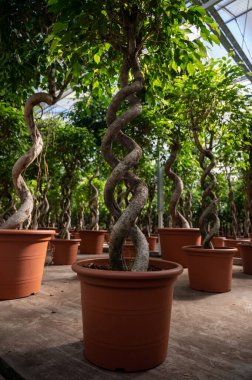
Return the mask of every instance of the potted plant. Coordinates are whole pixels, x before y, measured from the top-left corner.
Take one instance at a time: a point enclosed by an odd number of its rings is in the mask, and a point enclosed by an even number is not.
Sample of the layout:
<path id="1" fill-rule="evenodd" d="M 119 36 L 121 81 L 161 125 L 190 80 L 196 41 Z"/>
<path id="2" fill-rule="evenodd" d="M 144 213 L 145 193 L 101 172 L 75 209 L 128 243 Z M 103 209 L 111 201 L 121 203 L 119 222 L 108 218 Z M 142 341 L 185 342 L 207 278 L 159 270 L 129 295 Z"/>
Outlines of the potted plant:
<path id="1" fill-rule="evenodd" d="M 201 245 L 201 237 L 199 228 L 192 228 L 187 220 L 178 209 L 178 205 L 182 195 L 184 185 L 182 180 L 178 174 L 172 169 L 177 160 L 181 145 L 185 145 L 186 141 L 181 141 L 182 137 L 181 125 L 175 125 L 171 132 L 172 134 L 170 148 L 170 155 L 165 164 L 165 173 L 170 180 L 174 182 L 174 190 L 170 200 L 168 213 L 171 219 L 171 227 L 163 228 L 159 228 L 158 230 L 160 242 L 161 255 L 163 259 L 174 261 L 180 263 L 183 267 L 187 267 L 187 256 L 182 249 L 183 246 L 188 245 Z"/>
<path id="2" fill-rule="evenodd" d="M 79 234 L 81 239 L 80 250 L 81 254 L 103 254 L 103 247 L 105 236 L 106 230 L 99 230 L 99 193 L 97 188 L 94 183 L 94 180 L 99 177 L 99 169 L 97 169 L 95 173 L 88 179 L 90 193 L 89 206 L 91 215 L 90 219 L 90 223 L 88 225 L 86 229 L 79 230 Z"/>
<path id="3" fill-rule="evenodd" d="M 217 149 L 217 137 L 230 138 L 230 134 L 233 126 L 232 115 L 236 110 L 236 103 L 239 98 L 239 87 L 233 84 L 234 77 L 240 73 L 238 69 L 221 61 L 217 63 L 212 61 L 206 67 L 204 71 L 196 73 L 192 79 L 183 87 L 183 93 L 185 97 L 186 109 L 188 110 L 190 126 L 195 142 L 199 152 L 199 160 L 202 171 L 201 182 L 202 192 L 202 212 L 199 220 L 199 224 L 202 237 L 202 246 L 198 247 L 188 246 L 183 248 L 188 256 L 188 270 L 190 287 L 197 290 L 201 290 L 209 292 L 225 292 L 231 290 L 233 256 L 237 252 L 237 248 L 227 247 L 214 247 L 211 241 L 214 236 L 218 235 L 220 223 L 217 213 L 217 204 L 218 200 L 215 194 L 216 178 L 213 171 L 216 165 L 214 153 Z M 232 90 L 227 86 L 232 83 Z M 227 112 L 229 116 L 227 119 Z M 236 124 L 234 126 L 236 130 Z"/>
<path id="4" fill-rule="evenodd" d="M 145 204 L 148 194 L 145 184 L 133 171 L 142 154 L 141 147 L 124 133 L 127 124 L 141 113 L 142 107 L 139 97 L 144 88 L 144 79 L 140 64 L 145 61 L 150 83 L 157 81 L 164 72 L 160 64 L 162 61 L 168 70 L 174 51 L 183 52 L 183 58 L 177 53 L 177 64 L 186 66 L 201 42 L 189 43 L 187 32 L 179 26 L 186 21 L 197 20 L 197 27 L 205 26 L 204 11 L 200 8 L 186 8 L 184 1 L 179 1 L 172 5 L 166 1 L 89 1 L 77 3 L 74 7 L 52 0 L 51 5 L 65 26 L 63 31 L 56 33 L 62 45 L 72 39 L 77 44 L 76 36 L 80 36 L 79 53 L 86 39 L 102 43 L 95 50 L 94 59 L 102 73 L 105 67 L 102 59 L 106 60 L 106 69 L 110 69 L 110 61 L 115 69 L 120 62 L 118 90 L 114 96 L 107 110 L 107 128 L 102 143 L 102 155 L 113 171 L 106 183 L 104 194 L 105 203 L 115 221 L 110 236 L 109 259 L 91 259 L 81 261 L 73 265 L 73 270 L 77 273 L 81 283 L 84 341 L 84 351 L 86 358 L 96 365 L 110 369 L 122 369 L 128 371 L 144 370 L 160 364 L 166 358 L 174 281 L 183 269 L 179 264 L 157 259 L 149 259 L 149 252 L 147 240 L 137 225 L 137 218 Z M 126 209 L 122 213 L 115 199 L 115 186 L 125 180 L 129 186 L 132 196 Z M 136 256 L 132 264 L 122 258 L 122 246 L 126 237 L 130 237 L 136 248 Z M 188 51 L 183 50 L 178 42 L 188 41 Z M 115 145 L 122 148 L 119 156 L 113 149 Z M 80 15 L 86 16 L 84 24 Z"/>

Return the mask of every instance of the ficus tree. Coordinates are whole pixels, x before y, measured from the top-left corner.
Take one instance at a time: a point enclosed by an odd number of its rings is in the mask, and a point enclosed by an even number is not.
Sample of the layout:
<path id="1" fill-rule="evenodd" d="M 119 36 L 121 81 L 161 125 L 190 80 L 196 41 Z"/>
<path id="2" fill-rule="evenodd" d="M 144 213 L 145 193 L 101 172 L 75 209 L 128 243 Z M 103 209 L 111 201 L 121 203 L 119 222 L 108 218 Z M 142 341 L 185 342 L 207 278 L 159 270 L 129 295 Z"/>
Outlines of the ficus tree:
<path id="1" fill-rule="evenodd" d="M 240 85 L 235 82 L 242 74 L 241 70 L 237 67 L 224 60 L 215 61 L 211 60 L 204 70 L 198 71 L 190 78 L 185 81 L 177 81 L 180 91 L 179 101 L 181 102 L 181 108 L 188 119 L 188 126 L 192 132 L 195 143 L 200 153 L 199 160 L 202 169 L 201 184 L 203 190 L 202 201 L 202 212 L 199 220 L 199 224 L 203 239 L 203 246 L 206 248 L 212 248 L 211 238 L 218 233 L 220 224 L 217 211 L 217 206 L 218 200 L 215 191 L 216 181 L 216 177 L 213 170 L 216 166 L 216 156 L 219 160 L 221 157 L 219 150 L 221 146 L 220 141 L 230 138 L 235 132 L 236 123 L 233 123 L 233 117 L 236 121 L 238 107 L 244 107 L 244 101 L 239 97 Z"/>
<path id="2" fill-rule="evenodd" d="M 195 25 L 204 32 L 204 37 L 211 41 L 211 34 L 207 31 L 206 23 L 212 22 L 200 7 L 187 8 L 185 2 L 181 0 L 175 3 L 169 0 L 129 1 L 122 0 L 114 1 L 77 1 L 71 5 L 66 2 L 51 0 L 52 9 L 58 13 L 58 22 L 63 26 L 59 34 L 54 30 L 54 38 L 61 46 L 67 41 L 73 41 L 78 50 L 78 55 L 82 53 L 81 46 L 87 38 L 97 44 L 97 51 L 94 56 L 94 60 L 99 63 L 104 59 L 110 64 L 106 69 L 113 67 L 117 69 L 120 62 L 120 70 L 118 84 L 119 89 L 112 99 L 107 111 L 107 129 L 102 142 L 102 153 L 105 160 L 110 166 L 112 170 L 111 174 L 106 183 L 104 197 L 106 205 L 115 221 L 110 240 L 110 261 L 112 269 L 123 270 L 127 268 L 122 256 L 122 245 L 125 238 L 130 237 L 136 248 L 137 252 L 132 271 L 142 271 L 147 270 L 149 253 L 147 241 L 144 235 L 136 224 L 137 217 L 145 205 L 148 195 L 147 187 L 133 171 L 142 154 L 140 146 L 123 132 L 128 122 L 134 120 L 143 111 L 139 95 L 144 88 L 144 74 L 148 77 L 150 94 L 155 92 L 153 87 L 156 79 L 161 83 L 161 78 L 172 70 L 190 70 L 192 62 L 200 62 L 201 54 L 204 49 L 202 41 L 197 40 L 191 41 L 188 36 L 192 31 L 181 26 Z M 115 198 L 115 191 L 117 184 L 126 181 L 130 188 L 132 196 L 129 204 L 123 213 L 119 208 Z M 114 143 L 120 144 L 126 152 L 126 157 L 117 157 L 113 151 Z M 125 104 L 130 108 L 123 110 Z"/>
<path id="3" fill-rule="evenodd" d="M 40 154 L 43 148 L 43 140 L 34 120 L 34 108 L 42 103 L 53 105 L 60 99 L 71 79 L 71 75 L 67 75 L 67 65 L 65 61 L 60 61 L 48 62 L 48 49 L 45 48 L 44 43 L 49 28 L 53 21 L 53 15 L 49 13 L 46 2 L 30 1 L 24 3 L 14 0 L 5 9 L 3 21 L 0 26 L 1 47 L 2 51 L 0 62 L 3 88 L 2 95 L 3 99 L 10 99 L 13 95 L 13 101 L 20 102 L 24 101 L 24 95 L 26 95 L 24 110 L 24 117 L 32 142 L 31 148 L 20 157 L 13 166 L 12 173 L 12 179 L 17 194 L 21 202 L 19 209 L 13 214 L 2 224 L 0 228 L 7 228 L 14 229 L 19 227 L 26 223 L 26 228 L 30 225 L 32 212 L 34 203 L 32 194 L 25 181 L 22 174 Z M 12 88 L 15 82 L 15 92 Z M 34 85 L 38 90 L 34 91 Z"/>

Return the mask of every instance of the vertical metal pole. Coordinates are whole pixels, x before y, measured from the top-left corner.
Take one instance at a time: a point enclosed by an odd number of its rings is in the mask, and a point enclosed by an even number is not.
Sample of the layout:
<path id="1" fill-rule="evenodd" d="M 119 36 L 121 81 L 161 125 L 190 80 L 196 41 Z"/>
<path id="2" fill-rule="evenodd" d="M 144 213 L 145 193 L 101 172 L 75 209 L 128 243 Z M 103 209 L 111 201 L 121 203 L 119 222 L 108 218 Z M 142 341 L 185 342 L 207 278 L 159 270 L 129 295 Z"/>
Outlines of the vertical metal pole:
<path id="1" fill-rule="evenodd" d="M 160 159 L 158 157 L 158 185 L 157 183 L 158 191 L 158 228 L 163 228 L 163 215 L 164 209 L 163 211 L 164 206 L 163 187 L 163 169 L 160 163 Z"/>

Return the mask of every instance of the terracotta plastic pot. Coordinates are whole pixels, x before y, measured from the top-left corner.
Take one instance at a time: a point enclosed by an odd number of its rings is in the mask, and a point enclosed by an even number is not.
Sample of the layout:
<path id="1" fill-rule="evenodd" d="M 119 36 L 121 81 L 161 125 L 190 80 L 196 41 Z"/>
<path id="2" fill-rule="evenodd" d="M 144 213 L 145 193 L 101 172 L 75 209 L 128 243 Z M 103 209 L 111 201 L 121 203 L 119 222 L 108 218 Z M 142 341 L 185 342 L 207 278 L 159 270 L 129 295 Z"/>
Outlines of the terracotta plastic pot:
<path id="1" fill-rule="evenodd" d="M 122 253 L 124 258 L 135 258 L 136 254 L 136 249 L 133 243 L 131 242 L 125 242 L 122 247 Z"/>
<path id="2" fill-rule="evenodd" d="M 149 250 L 152 251 L 156 251 L 157 249 L 157 241 L 158 237 L 154 235 L 150 235 L 152 236 L 148 236 L 146 237 L 149 245 Z"/>
<path id="3" fill-rule="evenodd" d="M 83 254 L 102 254 L 103 252 L 103 247 L 105 235 L 106 230 L 100 230 L 96 231 L 90 230 L 80 230 L 79 233 L 81 241 L 80 244 L 80 253 Z"/>
<path id="4" fill-rule="evenodd" d="M 76 272 L 81 283 L 82 310 L 84 341 L 84 355 L 89 361 L 100 367 L 112 370 L 137 371 L 144 370 L 157 366 L 165 360 L 167 352 L 174 283 L 178 275 L 182 273 L 183 269 L 179 264 L 155 259 L 150 260 L 150 264 L 163 270 L 158 271 L 138 272 L 102 270 L 83 267 L 91 263 L 106 265 L 109 260 L 96 258 L 77 262 L 71 268 Z"/>
<path id="5" fill-rule="evenodd" d="M 243 272 L 247 274 L 252 275 L 252 243 L 246 242 L 242 242 L 238 244 L 239 250 L 242 258 Z"/>
<path id="6" fill-rule="evenodd" d="M 219 236 L 214 236 L 212 240 L 213 246 L 216 247 L 224 247 L 225 245 L 224 246 L 224 241 L 225 237 Z"/>
<path id="7" fill-rule="evenodd" d="M 71 265 L 76 261 L 77 257 L 78 250 L 79 244 L 81 240 L 79 239 L 72 239 L 68 240 L 64 239 L 53 239 L 51 243 L 54 248 L 53 249 L 53 264 L 58 265 Z"/>
<path id="8" fill-rule="evenodd" d="M 237 250 L 237 248 L 231 248 L 220 247 L 213 249 L 205 249 L 200 246 L 188 246 L 183 248 L 188 257 L 188 271 L 190 287 L 195 290 L 217 293 L 227 292 L 231 290 L 232 280 L 233 257 Z"/>
<path id="9" fill-rule="evenodd" d="M 40 290 L 46 254 L 48 243 L 55 231 L 51 230 L 6 230 L 2 229 L 0 232 L 0 299 L 12 299 L 25 297 L 38 292 Z"/>
<path id="10" fill-rule="evenodd" d="M 239 238 L 235 239 L 231 238 L 225 238 L 224 241 L 224 247 L 232 247 L 237 248 L 237 252 L 235 253 L 234 257 L 239 257 L 240 259 L 241 255 L 239 248 L 239 243 L 243 241 L 249 241 L 249 239 Z"/>
<path id="11" fill-rule="evenodd" d="M 71 235 L 73 239 L 80 239 L 79 231 L 74 230 L 70 230 Z"/>
<path id="12" fill-rule="evenodd" d="M 159 228 L 158 231 L 160 242 L 161 255 L 162 259 L 167 260 L 174 261 L 181 264 L 185 269 L 188 265 L 187 260 L 187 256 L 182 249 L 183 246 L 194 245 L 201 245 L 201 239 L 200 230 L 197 228 Z"/>

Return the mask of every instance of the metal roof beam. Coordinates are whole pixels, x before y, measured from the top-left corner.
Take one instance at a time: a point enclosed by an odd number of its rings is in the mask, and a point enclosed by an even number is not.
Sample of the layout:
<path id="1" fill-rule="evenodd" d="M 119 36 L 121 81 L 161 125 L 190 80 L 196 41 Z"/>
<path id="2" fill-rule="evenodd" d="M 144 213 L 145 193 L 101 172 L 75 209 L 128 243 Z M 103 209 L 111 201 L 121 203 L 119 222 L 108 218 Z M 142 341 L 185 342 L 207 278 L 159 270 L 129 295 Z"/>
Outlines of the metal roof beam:
<path id="1" fill-rule="evenodd" d="M 209 0 L 209 1 L 201 5 L 203 7 L 201 8 L 207 9 L 214 6 L 215 5 L 221 2 L 223 0 Z"/>
<path id="2" fill-rule="evenodd" d="M 206 10 L 209 15 L 216 21 L 218 25 L 220 30 L 220 34 L 219 39 L 221 43 L 228 52 L 233 51 L 235 52 L 233 58 L 237 64 L 242 65 L 245 71 L 245 73 L 250 72 L 252 73 L 252 65 L 248 58 L 231 32 L 215 8 L 211 7 Z M 191 0 L 194 4 L 202 6 L 204 4 L 202 0 Z M 252 78 L 248 75 L 248 79 L 252 82 Z"/>

